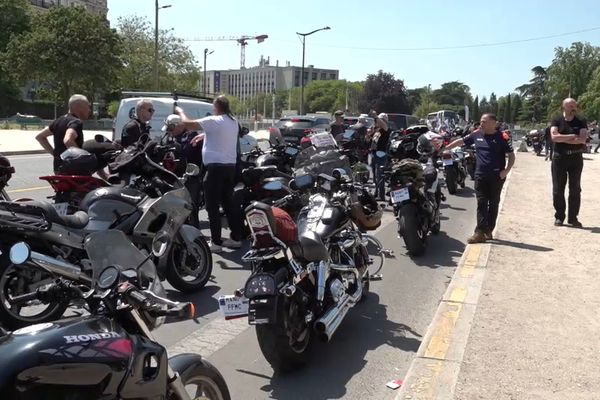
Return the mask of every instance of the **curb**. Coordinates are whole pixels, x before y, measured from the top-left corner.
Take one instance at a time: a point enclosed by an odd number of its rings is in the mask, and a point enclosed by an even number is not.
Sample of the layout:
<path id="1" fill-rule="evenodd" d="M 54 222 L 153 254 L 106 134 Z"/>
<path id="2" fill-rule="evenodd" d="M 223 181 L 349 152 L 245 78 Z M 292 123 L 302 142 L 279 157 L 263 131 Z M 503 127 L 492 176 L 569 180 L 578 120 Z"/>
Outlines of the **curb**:
<path id="1" fill-rule="evenodd" d="M 43 150 L 35 150 L 15 151 L 4 151 L 0 152 L 2 155 L 7 156 L 29 155 L 40 154 L 47 154 L 46 150 L 41 149 Z"/>
<path id="2" fill-rule="evenodd" d="M 454 275 L 443 296 L 414 359 L 411 364 L 395 400 L 450 400 L 454 399 L 455 390 L 475 313 L 484 279 L 491 249 L 493 243 L 467 245 L 455 271 Z M 503 186 L 500 205 L 502 211 L 508 186 L 512 175 L 512 170 Z"/>

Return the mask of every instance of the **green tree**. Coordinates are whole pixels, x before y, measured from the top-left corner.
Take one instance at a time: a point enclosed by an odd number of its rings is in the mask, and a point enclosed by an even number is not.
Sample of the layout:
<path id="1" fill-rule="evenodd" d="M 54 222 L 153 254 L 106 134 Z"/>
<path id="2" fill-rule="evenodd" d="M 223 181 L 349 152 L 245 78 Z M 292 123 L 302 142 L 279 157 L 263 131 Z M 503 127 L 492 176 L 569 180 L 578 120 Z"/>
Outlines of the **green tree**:
<path id="1" fill-rule="evenodd" d="M 362 110 L 369 110 L 373 109 L 378 112 L 399 113 L 410 113 L 410 106 L 408 100 L 407 91 L 402 80 L 395 78 L 393 74 L 381 71 L 376 74 L 369 74 L 364 84 L 364 92 L 358 107 Z"/>
<path id="2" fill-rule="evenodd" d="M 513 121 L 512 115 L 511 94 L 509 93 L 506 97 L 503 115 L 503 118 L 504 122 L 508 123 L 512 123 Z"/>
<path id="3" fill-rule="evenodd" d="M 479 105 L 479 110 L 481 114 L 481 115 L 491 112 L 490 104 L 485 96 L 480 100 Z"/>
<path id="4" fill-rule="evenodd" d="M 580 97 L 579 101 L 579 105 L 585 114 L 588 119 L 593 120 L 600 120 L 600 66 L 594 72 L 591 80 L 588 85 L 585 93 Z"/>
<path id="5" fill-rule="evenodd" d="M 417 106 L 422 103 L 422 96 L 428 89 L 430 93 L 431 91 L 430 85 L 429 87 L 425 87 L 413 89 L 408 89 L 407 91 L 408 101 L 410 109 L 410 114 L 415 114 Z"/>
<path id="6" fill-rule="evenodd" d="M 450 81 L 442 84 L 440 88 L 433 91 L 433 100 L 439 104 L 445 104 L 459 106 L 463 106 L 470 103 L 471 99 L 470 89 L 468 85 L 458 81 Z"/>
<path id="7" fill-rule="evenodd" d="M 541 66 L 537 66 L 531 69 L 534 76 L 529 82 L 516 88 L 516 89 L 527 101 L 532 114 L 529 120 L 540 121 L 545 118 L 547 105 L 549 100 L 548 98 L 546 85 L 548 80 L 548 74 L 546 69 Z"/>
<path id="8" fill-rule="evenodd" d="M 547 108 L 547 117 L 551 118 L 557 113 L 564 98 L 571 97 L 577 99 L 585 93 L 589 83 L 592 79 L 594 72 L 600 65 L 600 47 L 593 46 L 589 43 L 575 42 L 569 48 L 557 47 L 555 50 L 555 55 L 551 64 L 547 69 L 547 89 L 550 96 Z"/>
<path id="9" fill-rule="evenodd" d="M 439 111 L 442 108 L 439 104 L 435 102 L 433 95 L 433 91 L 430 84 L 422 89 L 419 96 L 420 98 L 419 104 L 413 109 L 413 114 L 419 117 L 424 118 L 431 112 Z"/>
<path id="10" fill-rule="evenodd" d="M 112 89 L 122 65 L 120 57 L 120 41 L 117 33 L 110 28 L 103 17 L 88 12 L 82 7 L 55 7 L 46 12 L 33 16 L 31 30 L 12 37 L 2 58 L 4 67 L 10 66 L 10 76 L 20 83 L 35 81 L 42 84 L 51 83 L 56 92 L 64 102 L 75 92 L 84 92 L 92 101 L 97 94 L 102 94 Z"/>
<path id="11" fill-rule="evenodd" d="M 496 94 L 492 92 L 490 96 L 489 105 L 490 108 L 490 112 L 495 113 L 493 114 L 498 115 L 498 108 L 499 110 L 498 102 Z"/>
<path id="12" fill-rule="evenodd" d="M 121 87 L 130 90 L 154 90 L 153 64 L 154 56 L 154 29 L 147 19 L 139 16 L 120 17 L 117 24 L 117 29 L 122 39 L 123 45 L 123 60 L 125 67 L 119 75 Z M 198 85 L 202 77 L 200 68 L 191 50 L 187 47 L 182 39 L 175 37 L 171 30 L 159 30 L 159 55 L 158 59 L 159 79 L 159 89 L 165 91 L 171 91 L 175 89 L 182 91 L 198 91 Z"/>
<path id="13" fill-rule="evenodd" d="M 471 110 L 471 115 L 472 113 L 471 119 L 478 122 L 479 121 L 481 116 L 481 112 L 479 106 L 479 98 L 480 97 L 476 96 L 472 103 Z"/>
<path id="14" fill-rule="evenodd" d="M 513 93 L 511 97 L 512 97 L 511 102 L 511 112 L 510 116 L 511 120 L 511 123 L 515 123 L 518 122 L 518 117 L 522 110 L 523 106 L 522 98 L 519 94 Z"/>

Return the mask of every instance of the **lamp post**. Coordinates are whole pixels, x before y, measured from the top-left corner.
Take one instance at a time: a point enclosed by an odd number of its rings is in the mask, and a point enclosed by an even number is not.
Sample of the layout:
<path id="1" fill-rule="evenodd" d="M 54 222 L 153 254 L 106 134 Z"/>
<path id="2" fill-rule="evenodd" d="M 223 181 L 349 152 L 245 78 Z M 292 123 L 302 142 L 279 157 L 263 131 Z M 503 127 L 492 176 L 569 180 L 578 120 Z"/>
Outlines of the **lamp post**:
<path id="1" fill-rule="evenodd" d="M 214 50 L 213 50 L 209 52 L 209 50 L 210 49 L 206 48 L 204 50 L 204 61 L 203 80 L 203 95 L 206 96 L 207 94 L 207 83 L 206 76 L 207 72 L 206 67 L 207 55 L 214 53 Z"/>
<path id="2" fill-rule="evenodd" d="M 169 8 L 173 6 L 169 5 L 159 6 L 158 0 L 155 0 L 155 35 L 154 58 L 154 81 L 155 91 L 159 91 L 159 82 L 158 59 L 158 50 L 159 28 L 159 10 Z"/>
<path id="3" fill-rule="evenodd" d="M 300 115 L 304 115 L 304 87 L 305 83 L 304 76 L 305 54 L 305 47 L 306 37 L 320 31 L 324 30 L 328 30 L 332 29 L 328 26 L 306 33 L 302 33 L 296 32 L 296 34 L 302 37 L 302 41 L 303 51 L 302 56 L 301 79 L 301 92 L 300 111 Z"/>

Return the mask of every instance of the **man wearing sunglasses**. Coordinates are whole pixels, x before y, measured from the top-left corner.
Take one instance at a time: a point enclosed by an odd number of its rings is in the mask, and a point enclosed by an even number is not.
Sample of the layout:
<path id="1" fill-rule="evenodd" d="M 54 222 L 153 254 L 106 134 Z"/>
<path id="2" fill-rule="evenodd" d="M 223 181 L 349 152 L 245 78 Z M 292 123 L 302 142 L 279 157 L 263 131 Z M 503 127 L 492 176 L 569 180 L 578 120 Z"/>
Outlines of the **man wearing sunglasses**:
<path id="1" fill-rule="evenodd" d="M 155 111 L 152 102 L 146 99 L 142 99 L 137 103 L 135 111 L 135 117 L 130 120 L 123 128 L 121 140 L 121 144 L 124 148 L 133 144 L 139 140 L 141 136 L 150 133 L 150 128 L 149 123 Z"/>

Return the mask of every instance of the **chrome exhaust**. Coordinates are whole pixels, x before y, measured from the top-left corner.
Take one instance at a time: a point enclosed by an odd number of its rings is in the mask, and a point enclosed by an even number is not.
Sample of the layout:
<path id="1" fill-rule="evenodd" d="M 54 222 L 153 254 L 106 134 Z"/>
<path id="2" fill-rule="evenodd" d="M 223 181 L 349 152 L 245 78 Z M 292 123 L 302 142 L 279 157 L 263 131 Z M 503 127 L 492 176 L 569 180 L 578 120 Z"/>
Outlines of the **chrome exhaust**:
<path id="1" fill-rule="evenodd" d="M 45 255 L 37 252 L 31 251 L 30 256 L 30 261 L 37 266 L 46 270 L 54 274 L 62 276 L 68 279 L 80 282 L 86 284 L 92 284 L 92 278 L 83 273 L 81 268 L 77 266 Z"/>
<path id="2" fill-rule="evenodd" d="M 340 300 L 338 304 L 329 309 L 323 316 L 316 321 L 315 326 L 319 339 L 325 342 L 328 342 L 339 327 L 341 323 L 344 319 L 349 309 L 355 305 L 361 297 L 363 289 L 363 285 L 361 283 L 353 296 L 346 294 L 344 298 Z"/>
<path id="3" fill-rule="evenodd" d="M 328 275 L 328 270 L 329 266 L 325 261 L 321 261 L 318 265 L 317 270 L 317 301 L 321 302 L 324 298 L 325 294 L 325 288 Z"/>

